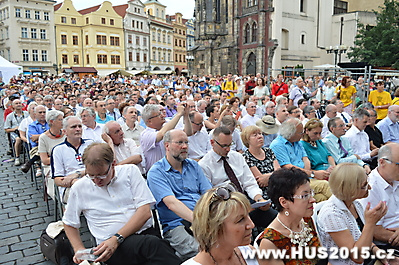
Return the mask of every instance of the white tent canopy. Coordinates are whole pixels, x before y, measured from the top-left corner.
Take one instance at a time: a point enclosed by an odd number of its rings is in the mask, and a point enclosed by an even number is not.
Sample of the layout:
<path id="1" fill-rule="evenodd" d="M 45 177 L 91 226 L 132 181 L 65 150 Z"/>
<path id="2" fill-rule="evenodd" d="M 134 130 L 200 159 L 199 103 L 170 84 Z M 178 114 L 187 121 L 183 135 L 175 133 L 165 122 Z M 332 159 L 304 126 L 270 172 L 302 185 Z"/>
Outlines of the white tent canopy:
<path id="1" fill-rule="evenodd" d="M 331 64 L 324 64 L 322 65 L 314 66 L 314 68 L 318 69 L 322 69 L 337 68 L 341 68 L 337 65 L 335 65 L 335 66 Z"/>
<path id="2" fill-rule="evenodd" d="M 10 62 L 1 56 L 0 57 L 0 76 L 5 84 L 8 84 L 10 79 L 15 75 L 18 75 L 23 72 L 23 71 L 22 67 L 14 64 Z"/>

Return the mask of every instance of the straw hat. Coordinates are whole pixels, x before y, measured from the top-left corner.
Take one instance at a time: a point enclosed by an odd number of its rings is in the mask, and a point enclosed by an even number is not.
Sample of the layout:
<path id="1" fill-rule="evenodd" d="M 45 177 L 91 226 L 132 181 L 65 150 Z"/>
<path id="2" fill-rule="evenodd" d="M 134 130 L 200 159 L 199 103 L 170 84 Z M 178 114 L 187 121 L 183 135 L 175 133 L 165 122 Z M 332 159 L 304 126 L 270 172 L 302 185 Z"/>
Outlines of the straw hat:
<path id="1" fill-rule="evenodd" d="M 279 125 L 276 124 L 275 120 L 272 116 L 268 115 L 266 115 L 256 122 L 256 125 L 260 128 L 262 132 L 269 135 L 270 134 L 276 134 L 279 130 Z"/>

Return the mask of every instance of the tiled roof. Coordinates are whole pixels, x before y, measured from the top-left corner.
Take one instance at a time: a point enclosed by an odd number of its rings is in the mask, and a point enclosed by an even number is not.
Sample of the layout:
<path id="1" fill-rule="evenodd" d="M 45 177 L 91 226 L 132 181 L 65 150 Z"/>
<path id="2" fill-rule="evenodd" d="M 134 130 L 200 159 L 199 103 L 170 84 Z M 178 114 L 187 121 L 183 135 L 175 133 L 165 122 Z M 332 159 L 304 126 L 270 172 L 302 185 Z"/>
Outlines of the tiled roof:
<path id="1" fill-rule="evenodd" d="M 59 3 L 59 4 L 54 5 L 54 11 L 56 11 L 61 7 L 63 3 Z"/>
<path id="2" fill-rule="evenodd" d="M 79 11 L 78 12 L 83 15 L 96 11 L 100 8 L 101 5 L 97 5 L 97 6 L 90 7 L 85 9 L 83 9 Z"/>
<path id="3" fill-rule="evenodd" d="M 128 7 L 128 4 L 122 4 L 124 5 L 113 6 L 113 8 L 117 14 L 119 14 L 121 17 L 125 17 L 126 11 Z"/>

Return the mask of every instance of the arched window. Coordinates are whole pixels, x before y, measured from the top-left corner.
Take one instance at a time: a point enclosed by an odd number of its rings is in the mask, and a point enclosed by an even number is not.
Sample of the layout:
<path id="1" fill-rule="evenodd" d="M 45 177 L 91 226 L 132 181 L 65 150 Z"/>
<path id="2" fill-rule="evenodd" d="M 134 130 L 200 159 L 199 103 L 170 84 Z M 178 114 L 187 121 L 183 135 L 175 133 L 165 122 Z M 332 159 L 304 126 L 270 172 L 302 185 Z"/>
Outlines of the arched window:
<path id="1" fill-rule="evenodd" d="M 249 24 L 246 24 L 244 34 L 244 43 L 248 43 L 250 40 L 250 28 Z"/>
<path id="2" fill-rule="evenodd" d="M 256 42 L 257 40 L 257 24 L 254 22 L 252 26 L 252 42 Z"/>

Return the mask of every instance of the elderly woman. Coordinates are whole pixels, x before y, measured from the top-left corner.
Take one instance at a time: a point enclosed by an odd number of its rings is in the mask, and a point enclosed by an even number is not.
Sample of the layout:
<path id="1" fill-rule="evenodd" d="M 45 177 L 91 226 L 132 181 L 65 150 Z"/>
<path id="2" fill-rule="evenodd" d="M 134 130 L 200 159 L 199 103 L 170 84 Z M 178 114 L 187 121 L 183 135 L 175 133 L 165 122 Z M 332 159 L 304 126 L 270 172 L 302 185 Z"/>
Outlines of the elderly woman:
<path id="1" fill-rule="evenodd" d="M 294 248 L 298 252 L 302 250 L 298 247 L 319 247 L 320 243 L 316 233 L 315 227 L 311 217 L 313 213 L 314 193 L 310 186 L 309 178 L 302 170 L 294 168 L 288 169 L 284 168 L 273 173 L 270 178 L 268 194 L 279 213 L 275 219 L 264 231 L 258 238 L 258 243 L 260 250 L 281 249 L 286 249 L 286 255 L 282 260 L 272 259 L 267 259 L 259 260 L 259 264 L 263 265 L 266 264 L 316 264 L 318 260 L 316 258 L 311 260 L 307 259 L 300 260 L 291 257 L 291 253 Z"/>
<path id="2" fill-rule="evenodd" d="M 52 178 L 48 178 L 48 174 L 50 170 L 50 159 L 52 148 L 65 140 L 65 136 L 62 129 L 63 125 L 63 121 L 64 113 L 57 110 L 53 110 L 48 112 L 46 116 L 46 120 L 49 125 L 49 130 L 40 135 L 38 143 L 38 153 L 40 157 L 43 167 L 43 172 L 47 179 L 48 183 L 46 182 L 48 189 L 48 193 L 53 199 L 54 195 L 54 191 L 53 190 L 54 184 L 49 181 Z"/>
<path id="3" fill-rule="evenodd" d="M 341 264 L 363 264 L 362 254 L 363 254 L 362 248 L 366 248 L 371 249 L 374 254 L 379 250 L 372 241 L 375 227 L 377 222 L 384 216 L 387 211 L 387 207 L 386 203 L 381 201 L 377 206 L 370 210 L 369 204 L 364 211 L 361 204 L 355 200 L 367 197 L 370 187 L 368 183 L 367 176 L 363 168 L 356 164 L 352 163 L 340 163 L 332 172 L 329 179 L 330 185 L 333 195 L 322 207 L 318 215 L 319 236 L 324 247 L 328 248 L 346 248 L 352 250 L 358 249 L 359 252 L 349 251 L 349 259 L 328 259 L 332 265 Z"/>
<path id="4" fill-rule="evenodd" d="M 216 187 L 208 191 L 200 198 L 195 207 L 193 213 L 193 220 L 192 227 L 194 235 L 199 244 L 200 252 L 194 257 L 183 263 L 183 265 L 206 265 L 225 264 L 258 265 L 257 260 L 245 260 L 242 254 L 243 251 L 248 251 L 252 248 L 249 245 L 251 241 L 252 229 L 254 225 L 249 216 L 251 209 L 249 202 L 245 195 L 236 191 L 230 183 L 226 186 Z"/>

